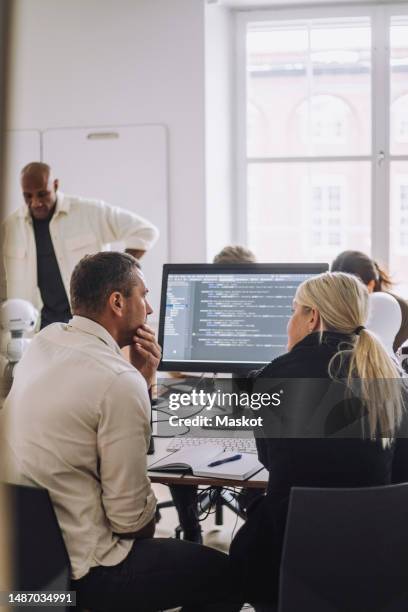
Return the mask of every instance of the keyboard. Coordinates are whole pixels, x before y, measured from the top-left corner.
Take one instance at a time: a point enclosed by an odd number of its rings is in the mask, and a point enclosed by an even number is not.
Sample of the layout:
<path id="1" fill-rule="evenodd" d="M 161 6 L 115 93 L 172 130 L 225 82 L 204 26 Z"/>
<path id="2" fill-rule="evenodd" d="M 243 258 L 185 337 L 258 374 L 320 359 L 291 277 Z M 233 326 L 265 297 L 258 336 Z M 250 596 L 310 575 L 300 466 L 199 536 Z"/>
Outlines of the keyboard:
<path id="1" fill-rule="evenodd" d="M 216 444 L 221 446 L 228 450 L 236 452 L 242 452 L 256 454 L 257 452 L 254 438 L 220 438 L 204 437 L 200 438 L 182 437 L 174 437 L 167 446 L 167 451 L 176 451 L 188 447 L 199 446 L 205 444 Z"/>

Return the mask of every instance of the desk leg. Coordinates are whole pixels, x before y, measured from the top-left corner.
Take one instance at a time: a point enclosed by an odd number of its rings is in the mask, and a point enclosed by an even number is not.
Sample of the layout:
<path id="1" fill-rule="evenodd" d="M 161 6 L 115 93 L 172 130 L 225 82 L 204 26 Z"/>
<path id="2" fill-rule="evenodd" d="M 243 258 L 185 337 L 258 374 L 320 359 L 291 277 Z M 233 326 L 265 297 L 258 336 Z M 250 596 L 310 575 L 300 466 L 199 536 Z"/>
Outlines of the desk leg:
<path id="1" fill-rule="evenodd" d="M 215 505 L 215 524 L 218 526 L 223 525 L 223 506 L 222 489 L 217 487 L 216 490 L 217 491 Z"/>

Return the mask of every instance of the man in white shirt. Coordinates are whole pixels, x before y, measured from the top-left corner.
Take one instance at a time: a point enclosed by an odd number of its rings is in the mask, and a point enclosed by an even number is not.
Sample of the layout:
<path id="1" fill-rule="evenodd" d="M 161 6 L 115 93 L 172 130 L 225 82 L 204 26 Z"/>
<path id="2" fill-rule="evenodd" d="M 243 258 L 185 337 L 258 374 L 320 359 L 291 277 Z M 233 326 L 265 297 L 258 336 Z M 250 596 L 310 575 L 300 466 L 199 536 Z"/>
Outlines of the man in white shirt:
<path id="1" fill-rule="evenodd" d="M 101 252 L 82 259 L 73 271 L 71 282 L 71 300 L 74 317 L 68 324 L 58 323 L 49 326 L 36 335 L 16 368 L 14 382 L 1 417 L 6 439 L 6 477 L 10 481 L 44 487 L 49 491 L 70 557 L 74 586 L 84 607 L 100 610 L 128 610 L 149 611 L 181 605 L 192 610 L 240 610 L 239 605 L 230 604 L 233 580 L 227 556 L 217 551 L 188 542 L 171 539 L 153 539 L 155 527 L 155 499 L 147 473 L 146 457 L 150 436 L 150 408 L 148 392 L 161 356 L 161 350 L 146 319 L 152 311 L 146 297 L 147 291 L 137 261 L 127 253 Z M 130 345 L 130 363 L 123 358 L 120 348 Z"/>
<path id="2" fill-rule="evenodd" d="M 64 195 L 59 189 L 59 181 L 53 177 L 51 168 L 46 164 L 34 161 L 23 168 L 21 175 L 21 185 L 25 204 L 7 218 L 4 223 L 3 250 L 8 298 L 21 298 L 29 301 L 41 310 L 41 328 L 55 321 L 66 322 L 70 319 L 69 288 L 70 276 L 75 266 L 84 255 L 100 251 L 107 243 L 124 240 L 128 252 L 138 259 L 157 241 L 158 231 L 150 222 L 127 210 L 111 206 L 103 202 Z"/>

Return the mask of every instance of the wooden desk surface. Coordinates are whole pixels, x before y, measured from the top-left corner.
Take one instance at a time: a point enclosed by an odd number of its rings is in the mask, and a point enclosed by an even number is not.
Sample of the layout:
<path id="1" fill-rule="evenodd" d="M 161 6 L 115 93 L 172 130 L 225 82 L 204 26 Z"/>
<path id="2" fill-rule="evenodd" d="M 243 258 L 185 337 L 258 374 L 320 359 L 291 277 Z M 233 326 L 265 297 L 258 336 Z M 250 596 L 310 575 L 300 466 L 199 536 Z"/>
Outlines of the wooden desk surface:
<path id="1" fill-rule="evenodd" d="M 163 472 L 149 472 L 150 480 L 155 483 L 165 484 L 192 485 L 231 487 L 260 488 L 266 488 L 268 479 L 268 475 L 267 470 L 263 469 L 246 481 L 226 479 L 199 477 L 191 475 Z M 170 440 L 162 438 L 155 438 L 155 454 L 148 456 L 148 468 L 161 459 L 172 454 L 166 450 L 166 448 Z"/>

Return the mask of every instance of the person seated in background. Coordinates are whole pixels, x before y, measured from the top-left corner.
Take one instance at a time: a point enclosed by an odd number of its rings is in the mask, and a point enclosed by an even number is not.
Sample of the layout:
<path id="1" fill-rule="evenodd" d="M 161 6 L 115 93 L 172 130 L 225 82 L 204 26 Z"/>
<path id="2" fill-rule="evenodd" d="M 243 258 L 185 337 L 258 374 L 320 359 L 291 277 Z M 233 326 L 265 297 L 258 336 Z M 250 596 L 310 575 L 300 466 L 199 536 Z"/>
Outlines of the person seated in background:
<path id="1" fill-rule="evenodd" d="M 213 261 L 214 264 L 257 263 L 256 255 L 249 249 L 240 245 L 228 245 L 223 248 L 219 253 L 214 256 Z"/>
<path id="2" fill-rule="evenodd" d="M 339 254 L 334 260 L 331 265 L 331 271 L 336 272 L 346 272 L 358 276 L 367 287 L 369 293 L 376 292 L 385 292 L 389 293 L 398 301 L 401 311 L 402 320 L 400 326 L 393 343 L 394 353 L 408 338 L 408 302 L 404 299 L 390 291 L 392 287 L 393 283 L 390 277 L 385 270 L 380 267 L 378 263 L 362 252 L 358 251 L 348 250 Z"/>
<path id="3" fill-rule="evenodd" d="M 173 501 L 175 505 L 182 530 L 184 539 L 193 542 L 202 543 L 202 533 L 199 515 L 198 502 L 198 486 L 192 485 L 171 485 L 169 486 Z M 228 245 L 221 250 L 213 259 L 213 264 L 256 263 L 256 257 L 254 253 L 245 247 L 238 245 Z M 249 504 L 263 492 L 258 489 L 243 489 L 238 498 L 238 502 L 241 510 L 245 511 Z"/>
<path id="4" fill-rule="evenodd" d="M 0 417 L 5 435 L 6 479 L 11 482 L 42 487 L 49 491 L 70 559 L 73 582 L 81 607 L 107 611 L 125 610 L 143 612 L 183 605 L 190 610 L 240 610 L 240 605 L 231 604 L 233 591 L 239 597 L 231 575 L 228 557 L 218 551 L 179 540 L 154 538 L 156 501 L 147 472 L 146 455 L 151 434 L 149 390 L 162 353 L 146 320 L 152 310 L 147 300 L 147 288 L 137 260 L 127 253 L 101 252 L 82 259 L 75 268 L 71 279 L 70 292 L 74 316 L 68 324 L 54 323 L 37 334 L 17 366 L 12 388 Z M 130 345 L 130 362 L 125 359 L 119 349 Z"/>
<path id="5" fill-rule="evenodd" d="M 290 490 L 292 486 L 324 487 L 358 487 L 382 485 L 408 481 L 408 462 L 407 439 L 401 439 L 404 408 L 403 387 L 399 369 L 377 338 L 364 327 L 368 312 L 368 290 L 360 280 L 350 274 L 327 272 L 305 281 L 298 287 L 293 304 L 293 313 L 288 324 L 288 351 L 252 376 L 253 389 L 273 389 L 276 384 L 300 389 L 299 403 L 282 400 L 279 409 L 264 408 L 265 417 L 276 417 L 281 424 L 291 426 L 297 418 L 304 416 L 305 436 L 299 429 L 296 435 L 283 428 L 275 438 L 267 428 L 262 432 L 265 437 L 256 437 L 258 456 L 269 473 L 267 493 L 251 510 L 248 518 L 232 542 L 230 553 L 232 561 L 244 576 L 246 601 L 277 602 L 280 562 Z M 326 417 L 338 425 L 325 434 L 315 435 L 323 414 L 323 432 L 327 431 Z M 336 401 L 327 405 L 328 392 L 334 387 L 337 391 Z M 310 428 L 316 417 L 316 430 Z M 355 417 L 350 419 L 351 409 Z M 329 410 L 322 412 L 322 406 Z"/>

